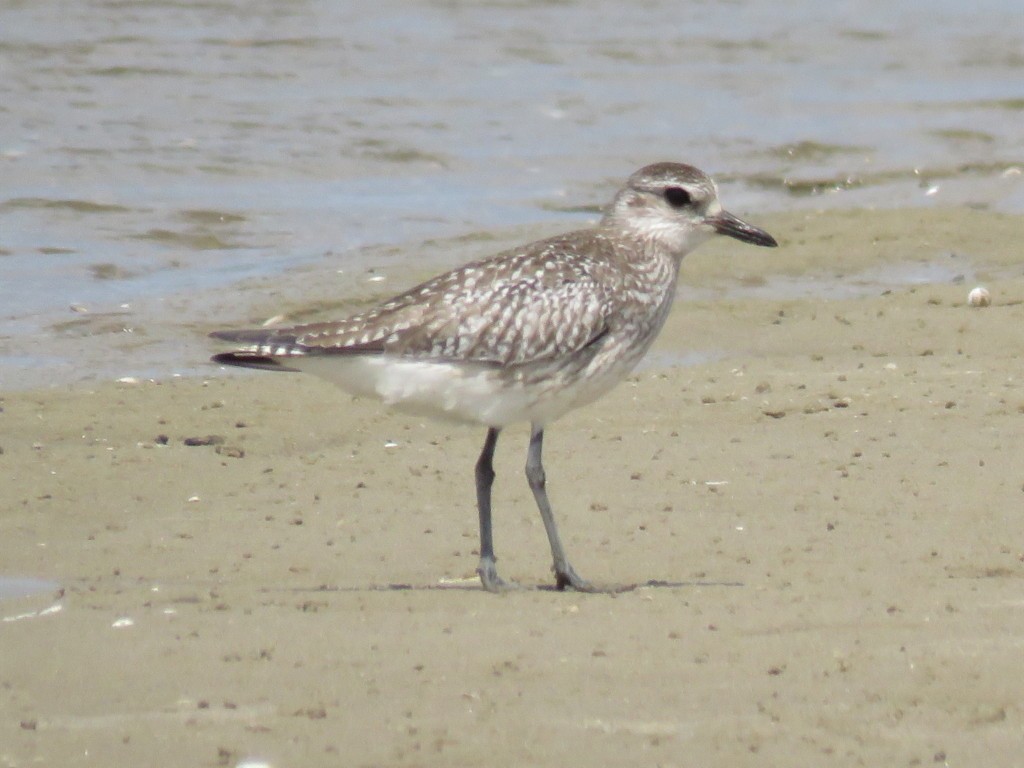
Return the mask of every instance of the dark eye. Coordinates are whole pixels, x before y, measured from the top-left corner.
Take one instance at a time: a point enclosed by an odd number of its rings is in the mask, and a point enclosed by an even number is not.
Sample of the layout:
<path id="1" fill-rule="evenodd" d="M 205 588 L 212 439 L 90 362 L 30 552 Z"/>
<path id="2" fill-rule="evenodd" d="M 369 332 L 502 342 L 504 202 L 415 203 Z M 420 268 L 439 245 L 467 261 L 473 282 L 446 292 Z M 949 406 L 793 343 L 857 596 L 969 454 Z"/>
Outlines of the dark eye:
<path id="1" fill-rule="evenodd" d="M 669 204 L 674 208 L 682 208 L 690 204 L 692 201 L 691 195 L 682 187 L 667 187 L 664 192 L 664 197 Z"/>

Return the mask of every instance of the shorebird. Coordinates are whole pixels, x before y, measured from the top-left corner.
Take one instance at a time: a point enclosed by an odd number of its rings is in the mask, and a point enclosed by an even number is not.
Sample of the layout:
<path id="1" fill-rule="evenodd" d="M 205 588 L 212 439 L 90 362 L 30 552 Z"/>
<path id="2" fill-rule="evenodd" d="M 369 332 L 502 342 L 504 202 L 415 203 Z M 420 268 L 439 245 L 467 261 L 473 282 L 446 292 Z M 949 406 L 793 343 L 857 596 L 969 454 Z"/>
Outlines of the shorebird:
<path id="1" fill-rule="evenodd" d="M 548 536 L 557 588 L 592 592 L 597 588 L 577 574 L 565 554 L 547 495 L 542 450 L 545 427 L 556 418 L 607 393 L 635 367 L 661 330 L 674 298 L 682 258 L 699 244 L 718 233 L 759 246 L 776 247 L 775 238 L 722 209 L 713 179 L 693 166 L 662 161 L 632 173 L 596 226 L 524 245 L 468 264 L 423 283 L 367 311 L 342 320 L 280 328 L 216 331 L 210 336 L 239 345 L 237 350 L 213 356 L 212 361 L 233 366 L 312 373 L 358 396 L 373 396 L 401 410 L 487 427 L 486 438 L 474 470 L 480 531 L 479 576 L 484 589 L 497 592 L 516 586 L 498 577 L 492 539 L 491 490 L 495 475 L 492 460 L 501 428 L 520 421 L 532 424 L 525 472 Z"/>

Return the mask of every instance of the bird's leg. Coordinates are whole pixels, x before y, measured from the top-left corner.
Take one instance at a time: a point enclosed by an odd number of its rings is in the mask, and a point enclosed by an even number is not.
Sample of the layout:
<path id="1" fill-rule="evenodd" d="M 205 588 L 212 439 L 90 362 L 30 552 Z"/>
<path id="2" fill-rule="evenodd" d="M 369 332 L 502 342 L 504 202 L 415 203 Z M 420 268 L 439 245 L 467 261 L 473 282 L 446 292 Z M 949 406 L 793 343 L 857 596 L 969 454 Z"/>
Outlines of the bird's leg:
<path id="1" fill-rule="evenodd" d="M 543 427 L 534 423 L 531 427 L 531 434 L 526 467 L 526 475 L 542 518 L 549 541 L 553 559 L 553 567 L 556 577 L 556 587 L 560 590 L 570 587 L 578 591 L 590 592 L 596 589 L 576 573 L 566 557 L 545 489 L 546 479 L 542 461 Z"/>
<path id="2" fill-rule="evenodd" d="M 484 444 L 475 468 L 475 477 L 480 527 L 480 560 L 477 572 L 486 591 L 499 592 L 515 586 L 506 582 L 498 576 L 496 568 L 496 559 L 493 552 L 491 506 L 491 489 L 495 475 L 492 463 L 499 432 L 498 428 L 490 427 L 488 431 Z"/>

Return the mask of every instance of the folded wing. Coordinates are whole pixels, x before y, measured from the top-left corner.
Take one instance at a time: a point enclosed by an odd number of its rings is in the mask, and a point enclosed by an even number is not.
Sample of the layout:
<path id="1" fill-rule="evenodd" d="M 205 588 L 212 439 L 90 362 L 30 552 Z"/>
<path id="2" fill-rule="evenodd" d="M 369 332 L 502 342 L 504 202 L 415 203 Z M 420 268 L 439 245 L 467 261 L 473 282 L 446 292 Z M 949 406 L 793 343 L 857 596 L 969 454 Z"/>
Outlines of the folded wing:
<path id="1" fill-rule="evenodd" d="M 423 360 L 462 361 L 510 367 L 568 355 L 604 335 L 614 298 L 614 280 L 594 273 L 601 262 L 580 256 L 578 233 L 575 242 L 562 237 L 540 242 L 522 252 L 509 252 L 468 265 L 428 281 L 367 312 L 336 322 L 307 324 L 288 328 L 214 332 L 211 336 L 243 345 L 239 350 L 214 357 L 217 362 L 252 367 L 288 369 L 288 358 L 311 355 L 386 354 Z"/>

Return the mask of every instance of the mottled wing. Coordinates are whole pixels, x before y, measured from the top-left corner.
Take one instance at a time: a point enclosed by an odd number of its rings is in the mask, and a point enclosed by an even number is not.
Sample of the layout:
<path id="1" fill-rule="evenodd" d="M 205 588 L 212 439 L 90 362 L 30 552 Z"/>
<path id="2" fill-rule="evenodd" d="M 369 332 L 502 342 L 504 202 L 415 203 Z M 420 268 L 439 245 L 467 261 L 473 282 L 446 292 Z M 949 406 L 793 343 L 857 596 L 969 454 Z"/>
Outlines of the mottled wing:
<path id="1" fill-rule="evenodd" d="M 379 352 L 423 359 L 455 360 L 506 365 L 517 365 L 569 354 L 587 345 L 606 331 L 617 281 L 606 273 L 608 260 L 594 259 L 592 250 L 607 247 L 603 240 L 579 231 L 467 265 L 426 282 L 365 313 L 338 322 L 313 324 L 283 329 L 216 333 L 216 337 L 252 345 L 243 351 L 256 356 L 281 357 Z"/>

